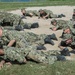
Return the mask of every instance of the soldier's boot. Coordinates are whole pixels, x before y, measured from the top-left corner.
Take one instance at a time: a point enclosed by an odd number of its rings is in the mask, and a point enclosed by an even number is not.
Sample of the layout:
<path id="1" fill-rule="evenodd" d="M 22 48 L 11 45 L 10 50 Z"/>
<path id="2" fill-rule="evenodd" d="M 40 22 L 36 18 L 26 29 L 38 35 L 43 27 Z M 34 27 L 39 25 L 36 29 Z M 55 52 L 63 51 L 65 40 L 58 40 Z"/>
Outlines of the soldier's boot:
<path id="1" fill-rule="evenodd" d="M 61 55 L 68 56 L 70 56 L 70 53 L 68 48 L 64 48 L 61 52 L 60 50 L 61 54 Z"/>
<path id="2" fill-rule="evenodd" d="M 45 44 L 49 44 L 54 45 L 54 42 L 48 37 L 47 36 L 44 40 Z"/>
<path id="3" fill-rule="evenodd" d="M 39 26 L 40 25 L 36 22 L 37 23 L 33 23 L 31 26 L 31 28 L 38 28 Z"/>
<path id="4" fill-rule="evenodd" d="M 65 56 L 62 55 L 58 55 L 57 58 L 58 61 L 65 61 L 66 60 Z"/>
<path id="5" fill-rule="evenodd" d="M 17 25 L 16 27 L 15 25 L 15 30 L 19 31 L 23 31 L 23 27 L 21 25 Z"/>
<path id="6" fill-rule="evenodd" d="M 48 35 L 48 38 L 49 36 L 51 40 L 52 39 L 58 41 L 58 40 L 55 34 L 53 33 L 52 35 Z"/>
<path id="7" fill-rule="evenodd" d="M 31 26 L 26 23 L 23 27 L 25 29 L 31 29 Z"/>
<path id="8" fill-rule="evenodd" d="M 62 17 L 67 17 L 63 14 L 61 14 Z"/>
<path id="9" fill-rule="evenodd" d="M 37 48 L 37 50 L 46 50 L 46 47 L 43 45 L 38 45 Z"/>
<path id="10" fill-rule="evenodd" d="M 62 18 L 62 16 L 60 15 L 58 15 L 58 18 Z"/>

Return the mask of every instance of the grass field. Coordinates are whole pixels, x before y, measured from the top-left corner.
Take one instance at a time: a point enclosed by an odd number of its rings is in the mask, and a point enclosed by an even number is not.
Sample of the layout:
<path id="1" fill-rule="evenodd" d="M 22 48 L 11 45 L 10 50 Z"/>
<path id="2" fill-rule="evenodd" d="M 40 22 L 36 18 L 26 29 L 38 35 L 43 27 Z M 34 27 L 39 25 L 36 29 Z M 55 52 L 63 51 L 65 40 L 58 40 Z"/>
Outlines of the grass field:
<path id="1" fill-rule="evenodd" d="M 51 65 L 47 65 L 46 63 L 46 65 L 42 64 L 38 64 L 30 62 L 26 63 L 28 64 L 22 65 L 13 65 L 10 67 L 5 66 L 1 71 L 0 69 L 0 75 L 75 75 L 75 62 L 66 61 L 65 63 L 65 61 L 61 62 L 59 62 L 61 61 L 57 62 Z"/>
<path id="2" fill-rule="evenodd" d="M 70 0 L 72 1 L 68 0 L 64 1 L 65 0 L 56 0 L 58 1 L 54 0 L 55 1 L 50 0 L 52 1 L 45 1 L 39 2 L 41 1 L 36 2 L 38 1 L 30 2 L 17 2 L 19 3 L 15 2 L 4 2 L 6 3 L 0 2 L 0 10 L 12 10 L 21 8 L 26 7 L 39 6 L 55 6 L 68 5 L 74 6 L 75 4 L 75 0 Z"/>

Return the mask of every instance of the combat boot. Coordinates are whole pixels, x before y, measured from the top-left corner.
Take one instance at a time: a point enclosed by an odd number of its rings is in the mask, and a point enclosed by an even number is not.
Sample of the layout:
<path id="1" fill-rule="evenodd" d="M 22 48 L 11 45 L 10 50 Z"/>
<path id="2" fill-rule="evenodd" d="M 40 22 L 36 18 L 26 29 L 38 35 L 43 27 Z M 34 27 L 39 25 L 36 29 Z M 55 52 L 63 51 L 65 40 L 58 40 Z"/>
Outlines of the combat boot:
<path id="1" fill-rule="evenodd" d="M 15 25 L 15 30 L 19 31 L 23 31 L 24 30 L 22 26 L 21 25 L 17 25 L 16 27 Z"/>
<path id="2" fill-rule="evenodd" d="M 25 29 L 31 29 L 31 26 L 26 23 L 23 27 Z"/>
<path id="3" fill-rule="evenodd" d="M 54 42 L 48 37 L 47 36 L 44 40 L 45 44 L 49 44 L 54 45 Z"/>
<path id="4" fill-rule="evenodd" d="M 48 35 L 49 38 L 54 40 L 58 41 L 58 40 L 55 34 L 53 33 L 52 35 Z"/>
<path id="5" fill-rule="evenodd" d="M 57 60 L 60 61 L 65 61 L 66 59 L 64 55 L 57 55 Z"/>
<path id="6" fill-rule="evenodd" d="M 58 18 L 62 18 L 62 16 L 60 15 L 58 15 Z"/>
<path id="7" fill-rule="evenodd" d="M 63 14 L 61 14 L 62 17 L 67 17 Z"/>
<path id="8" fill-rule="evenodd" d="M 37 48 L 37 50 L 46 50 L 46 47 L 42 45 L 38 45 Z"/>
<path id="9" fill-rule="evenodd" d="M 36 22 L 37 23 L 33 23 L 31 26 L 31 28 L 38 28 L 39 26 L 40 25 Z"/>
<path id="10" fill-rule="evenodd" d="M 70 53 L 68 48 L 64 48 L 61 52 L 60 50 L 61 54 L 61 55 L 68 56 L 70 56 Z"/>

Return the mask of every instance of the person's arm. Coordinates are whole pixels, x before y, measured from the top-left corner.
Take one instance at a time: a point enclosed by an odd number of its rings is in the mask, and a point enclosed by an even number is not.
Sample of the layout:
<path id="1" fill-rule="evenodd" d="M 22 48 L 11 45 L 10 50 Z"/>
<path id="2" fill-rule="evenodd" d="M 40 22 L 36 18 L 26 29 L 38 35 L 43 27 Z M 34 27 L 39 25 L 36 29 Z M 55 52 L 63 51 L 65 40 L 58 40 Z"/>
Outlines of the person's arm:
<path id="1" fill-rule="evenodd" d="M 13 45 L 16 41 L 17 40 L 11 40 L 8 45 L 9 47 Z"/>
<path id="2" fill-rule="evenodd" d="M 66 47 L 64 47 L 59 45 L 58 47 L 62 50 Z"/>
<path id="3" fill-rule="evenodd" d="M 43 11 L 47 13 L 47 15 L 43 17 L 44 19 L 48 17 L 49 17 L 50 11 L 49 10 L 45 10 Z"/>
<path id="4" fill-rule="evenodd" d="M 55 27 L 51 29 L 54 31 L 56 31 L 58 29 Z"/>
<path id="5" fill-rule="evenodd" d="M 0 49 L 0 55 L 4 55 L 4 53 L 3 49 Z"/>
<path id="6" fill-rule="evenodd" d="M 51 29 L 54 31 L 55 31 L 59 29 L 59 25 L 57 25 L 53 28 Z"/>
<path id="7" fill-rule="evenodd" d="M 48 17 L 49 15 L 49 13 L 47 13 L 47 15 L 43 17 L 44 19 Z"/>
<path id="8" fill-rule="evenodd" d="M 40 17 L 40 13 L 38 13 L 38 19 L 40 19 L 41 15 Z"/>

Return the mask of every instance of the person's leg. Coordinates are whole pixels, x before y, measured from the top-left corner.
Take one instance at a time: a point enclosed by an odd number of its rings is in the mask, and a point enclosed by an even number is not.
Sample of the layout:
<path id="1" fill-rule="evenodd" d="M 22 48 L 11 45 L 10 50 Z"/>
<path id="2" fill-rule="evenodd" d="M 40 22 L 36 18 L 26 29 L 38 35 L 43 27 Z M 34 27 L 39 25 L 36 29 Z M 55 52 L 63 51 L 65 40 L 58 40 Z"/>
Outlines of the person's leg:
<path id="1" fill-rule="evenodd" d="M 49 64 L 53 64 L 55 60 L 56 61 L 57 60 L 57 56 L 55 55 L 50 55 L 55 53 L 52 53 L 52 50 L 51 52 L 48 56 L 48 53 L 45 53 L 41 51 L 34 50 L 30 52 L 29 53 L 27 56 L 27 58 L 39 63 Z"/>
<path id="2" fill-rule="evenodd" d="M 50 16 L 50 18 L 57 18 L 59 17 L 55 14 L 51 13 Z"/>
<path id="3" fill-rule="evenodd" d="M 41 54 L 41 51 L 33 50 L 31 51 L 30 51 L 28 55 L 26 57 L 29 59 L 39 63 L 43 63 L 43 61 L 45 58 L 45 56 Z"/>
<path id="4" fill-rule="evenodd" d="M 17 49 L 19 48 L 11 47 L 4 47 L 3 52 L 4 50 L 4 55 L 2 56 L 0 56 L 2 59 L 7 60 L 8 59 L 10 61 L 17 61 L 19 63 L 26 63 L 26 59 L 25 59 L 24 55 L 23 55 L 18 52 L 16 52 L 16 48 Z"/>

